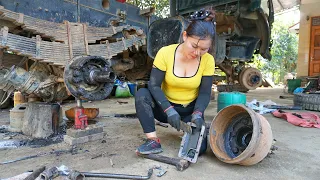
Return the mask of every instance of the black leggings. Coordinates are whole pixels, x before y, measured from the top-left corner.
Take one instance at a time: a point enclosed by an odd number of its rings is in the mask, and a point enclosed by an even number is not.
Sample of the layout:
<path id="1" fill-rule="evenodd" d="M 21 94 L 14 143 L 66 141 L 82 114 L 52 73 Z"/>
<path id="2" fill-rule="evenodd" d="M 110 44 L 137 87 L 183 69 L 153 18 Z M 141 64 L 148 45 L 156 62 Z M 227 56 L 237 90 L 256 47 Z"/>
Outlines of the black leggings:
<path id="1" fill-rule="evenodd" d="M 167 116 L 163 111 L 160 106 L 156 103 L 150 92 L 147 88 L 140 88 L 135 95 L 135 105 L 137 116 L 143 129 L 144 133 L 156 132 L 155 131 L 155 123 L 154 119 L 156 119 L 161 122 L 165 123 L 169 123 L 167 121 Z M 182 105 L 169 102 L 174 106 L 174 107 L 181 117 L 182 121 L 186 122 L 190 122 L 196 100 L 192 102 L 191 102 L 188 106 L 184 107 Z M 207 146 L 207 139 L 205 135 L 203 141 L 202 145 L 201 150 L 200 149 L 201 154 L 206 150 Z"/>
<path id="2" fill-rule="evenodd" d="M 144 133 L 148 133 L 156 131 L 155 130 L 155 124 L 154 119 L 156 119 L 161 122 L 165 123 L 169 123 L 167 121 L 167 116 L 163 111 L 160 106 L 156 103 L 150 92 L 147 88 L 143 88 L 139 89 L 135 96 L 135 104 L 137 115 L 138 118 L 142 126 Z M 171 102 L 170 102 L 174 107 L 174 109 L 178 112 L 181 117 L 182 121 L 186 122 L 190 122 L 191 120 L 191 116 L 193 112 L 195 103 L 195 101 L 186 106 L 186 108 L 179 104 L 175 104 Z"/>

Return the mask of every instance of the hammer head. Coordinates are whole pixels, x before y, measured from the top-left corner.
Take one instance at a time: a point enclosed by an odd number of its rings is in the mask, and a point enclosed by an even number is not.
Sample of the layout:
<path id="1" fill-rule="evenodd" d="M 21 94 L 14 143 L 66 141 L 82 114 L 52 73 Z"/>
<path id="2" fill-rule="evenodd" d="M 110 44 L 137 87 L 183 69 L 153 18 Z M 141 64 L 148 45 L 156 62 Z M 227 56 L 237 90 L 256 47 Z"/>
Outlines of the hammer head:
<path id="1" fill-rule="evenodd" d="M 139 156 L 141 156 L 145 158 L 157 161 L 168 164 L 173 165 L 175 166 L 178 171 L 182 171 L 188 168 L 190 164 L 187 160 L 178 158 L 174 158 L 157 154 L 148 154 L 144 155 L 139 153 L 136 154 Z"/>
<path id="2" fill-rule="evenodd" d="M 188 168 L 191 163 L 188 161 L 184 159 L 181 159 L 176 165 L 177 170 L 179 171 L 183 171 Z"/>

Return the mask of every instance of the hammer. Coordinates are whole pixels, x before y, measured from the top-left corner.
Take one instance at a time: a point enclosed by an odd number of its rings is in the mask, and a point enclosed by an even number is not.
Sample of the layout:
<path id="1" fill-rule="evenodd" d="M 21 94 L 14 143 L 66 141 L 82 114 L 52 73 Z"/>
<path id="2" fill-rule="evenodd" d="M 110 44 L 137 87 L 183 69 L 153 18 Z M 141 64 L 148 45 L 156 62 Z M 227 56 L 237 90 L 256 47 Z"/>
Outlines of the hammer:
<path id="1" fill-rule="evenodd" d="M 137 155 L 145 158 L 157 161 L 168 164 L 173 165 L 175 166 L 178 171 L 182 171 L 188 168 L 190 164 L 187 160 L 182 159 L 174 158 L 169 157 L 156 154 L 149 154 L 145 155 L 143 154 L 137 153 Z"/>

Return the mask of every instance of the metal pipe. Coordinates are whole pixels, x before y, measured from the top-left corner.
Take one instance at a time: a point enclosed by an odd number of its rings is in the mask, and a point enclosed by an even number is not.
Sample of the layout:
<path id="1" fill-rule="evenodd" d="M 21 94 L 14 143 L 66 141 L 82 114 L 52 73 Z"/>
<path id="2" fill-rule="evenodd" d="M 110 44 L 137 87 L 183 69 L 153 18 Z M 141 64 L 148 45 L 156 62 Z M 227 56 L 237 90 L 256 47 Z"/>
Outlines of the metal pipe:
<path id="1" fill-rule="evenodd" d="M 81 174 L 82 174 L 86 177 L 92 177 L 109 178 L 126 179 L 134 179 L 139 180 L 150 179 L 151 176 L 153 172 L 153 169 L 152 168 L 148 170 L 148 175 L 146 176 L 134 175 L 120 174 L 104 173 L 95 173 L 85 172 L 81 172 Z"/>
<path id="2" fill-rule="evenodd" d="M 34 171 L 32 172 L 34 173 L 32 173 L 25 178 L 24 180 L 33 180 L 37 178 L 45 169 L 47 167 L 43 166 L 39 168 Z"/>
<path id="3" fill-rule="evenodd" d="M 105 71 L 101 71 L 99 72 L 95 72 L 93 75 L 93 79 L 97 82 L 109 82 L 111 80 L 112 82 L 115 78 L 115 74 L 112 72 Z"/>
<path id="4" fill-rule="evenodd" d="M 77 171 L 71 171 L 69 175 L 68 176 L 70 180 L 84 180 L 85 178 L 85 176 L 79 172 Z"/>
<path id="5" fill-rule="evenodd" d="M 47 169 L 40 174 L 40 179 L 43 180 L 49 180 L 54 178 L 58 176 L 59 175 L 59 171 L 58 171 L 57 167 L 51 167 L 53 168 Z"/>

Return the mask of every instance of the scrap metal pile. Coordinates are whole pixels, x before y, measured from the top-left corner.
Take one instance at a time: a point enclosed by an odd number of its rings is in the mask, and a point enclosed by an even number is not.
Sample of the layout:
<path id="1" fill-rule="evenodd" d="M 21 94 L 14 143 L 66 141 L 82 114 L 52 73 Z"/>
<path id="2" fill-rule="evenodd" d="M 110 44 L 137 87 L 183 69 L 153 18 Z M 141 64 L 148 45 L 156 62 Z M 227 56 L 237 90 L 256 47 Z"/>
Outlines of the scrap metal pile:
<path id="1" fill-rule="evenodd" d="M 133 46 L 140 46 L 145 44 L 145 38 L 143 30 L 138 27 L 130 26 L 128 25 L 116 27 L 112 26 L 108 28 L 91 27 L 81 23 L 73 23 L 66 21 L 63 23 L 55 23 L 35 18 L 7 10 L 0 6 L 0 19 L 9 21 L 21 27 L 23 30 L 32 31 L 37 36 L 30 38 L 10 33 L 8 27 L 2 28 L 0 36 L 1 40 L 0 47 L 14 52 L 20 55 L 27 56 L 33 59 L 64 66 L 74 57 L 84 55 L 91 55 L 100 56 L 109 59 L 113 56 L 124 51 Z M 106 39 L 123 30 L 128 31 L 128 33 L 124 33 L 127 37 L 119 39 L 117 42 L 108 42 Z M 89 44 L 92 43 L 96 43 L 96 41 L 104 41 L 104 44 Z M 135 31 L 135 34 L 129 34 L 129 31 Z M 50 39 L 52 41 L 42 40 L 42 38 Z"/>
<path id="2" fill-rule="evenodd" d="M 99 27 L 91 27 L 84 23 L 74 23 L 66 21 L 60 23 L 50 22 L 8 10 L 0 5 L 0 20 L 4 25 L 0 33 L 0 48 L 11 54 L 25 57 L 34 61 L 30 68 L 26 69 L 14 65 L 10 69 L 2 67 L 0 73 L 0 89 L 8 92 L 12 92 L 16 89 L 27 94 L 35 94 L 47 102 L 60 101 L 67 98 L 71 94 L 77 97 L 92 100 L 96 100 L 106 98 L 112 90 L 111 81 L 115 79 L 115 75 L 112 69 L 110 68 L 111 64 L 115 64 L 111 58 L 126 51 L 134 49 L 138 51 L 146 42 L 143 30 L 139 27 L 127 25 L 117 26 L 111 26 L 107 28 Z M 118 38 L 112 37 L 118 33 L 122 33 L 122 37 Z M 128 64 L 133 65 L 132 60 L 127 56 Z M 84 60 L 81 57 L 85 58 L 90 55 L 92 58 Z M 69 88 L 70 94 L 66 89 L 65 84 Z M 107 85 L 108 89 L 101 93 Z M 65 66 L 68 71 L 64 72 Z M 74 62 L 74 58 L 79 62 Z M 79 93 L 74 91 L 79 89 Z"/>

